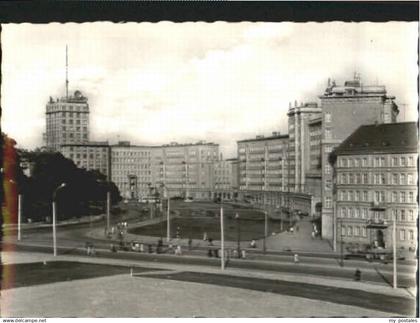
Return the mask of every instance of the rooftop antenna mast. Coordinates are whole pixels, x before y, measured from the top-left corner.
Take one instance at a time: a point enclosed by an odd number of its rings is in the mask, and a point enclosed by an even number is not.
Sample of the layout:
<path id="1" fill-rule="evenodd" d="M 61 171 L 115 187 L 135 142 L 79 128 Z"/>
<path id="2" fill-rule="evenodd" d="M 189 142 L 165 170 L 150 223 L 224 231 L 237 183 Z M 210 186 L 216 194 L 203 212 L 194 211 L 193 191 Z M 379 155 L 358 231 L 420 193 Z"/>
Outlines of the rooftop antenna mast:
<path id="1" fill-rule="evenodd" d="M 68 45 L 66 45 L 66 99 L 68 99 L 68 83 L 69 85 L 68 76 Z"/>

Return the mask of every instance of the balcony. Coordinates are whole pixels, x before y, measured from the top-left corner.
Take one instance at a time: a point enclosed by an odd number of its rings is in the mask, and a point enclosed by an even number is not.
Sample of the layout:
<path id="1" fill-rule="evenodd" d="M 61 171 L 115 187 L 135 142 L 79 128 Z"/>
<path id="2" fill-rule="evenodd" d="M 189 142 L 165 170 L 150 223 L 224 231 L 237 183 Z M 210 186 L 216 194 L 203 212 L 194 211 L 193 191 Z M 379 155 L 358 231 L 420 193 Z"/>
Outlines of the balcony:
<path id="1" fill-rule="evenodd" d="M 370 210 L 374 211 L 383 212 L 385 211 L 387 207 L 385 203 L 383 202 L 379 202 L 375 201 L 371 203 L 371 207 Z"/>
<path id="2" fill-rule="evenodd" d="M 388 225 L 387 221 L 380 219 L 370 219 L 372 220 L 368 220 L 367 223 L 366 228 L 369 229 L 384 229 L 388 228 Z"/>

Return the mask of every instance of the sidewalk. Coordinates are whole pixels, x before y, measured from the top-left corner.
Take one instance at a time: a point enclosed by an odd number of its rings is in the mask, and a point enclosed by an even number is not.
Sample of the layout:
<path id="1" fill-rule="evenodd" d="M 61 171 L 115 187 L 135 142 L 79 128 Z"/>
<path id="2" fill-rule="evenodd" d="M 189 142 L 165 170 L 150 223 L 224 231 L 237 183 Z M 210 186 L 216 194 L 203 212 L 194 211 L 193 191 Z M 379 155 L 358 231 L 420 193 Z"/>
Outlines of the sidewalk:
<path id="1" fill-rule="evenodd" d="M 266 240 L 267 249 L 270 249 L 280 251 L 285 251 L 290 250 L 294 252 L 317 252 L 334 254 L 335 253 L 332 249 L 328 241 L 320 239 L 319 237 L 313 238 L 312 235 L 313 228 L 310 217 L 303 217 L 303 219 L 297 222 L 292 233 L 287 231 L 268 237 Z M 262 244 L 263 240 L 259 240 L 257 244 Z"/>
<path id="2" fill-rule="evenodd" d="M 314 253 L 335 254 L 339 254 L 333 251 L 328 241 L 318 238 L 312 238 L 312 224 L 309 217 L 305 217 L 300 221 L 298 221 L 293 233 L 284 231 L 275 235 L 268 236 L 266 239 L 266 247 L 267 251 L 277 251 L 281 252 L 285 251 Z M 148 244 L 156 244 L 160 238 L 155 236 L 147 236 L 128 233 L 125 236 L 125 241 L 137 241 Z M 164 221 L 167 219 L 166 218 L 158 218 L 148 219 L 129 228 L 146 226 L 151 224 L 158 223 L 162 220 Z M 104 233 L 103 229 L 94 229 L 88 233 L 88 236 L 95 239 L 105 239 Z M 172 237 L 170 244 L 176 245 L 180 245 L 184 247 L 188 246 L 188 239 L 177 239 Z M 192 239 L 192 247 L 208 247 L 208 242 L 200 239 Z M 237 242 L 225 240 L 224 244 L 226 248 L 233 249 L 237 249 Z M 240 245 L 242 249 L 250 248 L 249 241 L 241 241 Z M 256 240 L 257 246 L 256 250 L 262 250 L 263 244 L 263 239 Z M 162 240 L 166 245 L 166 230 Z M 220 241 L 213 241 L 215 246 L 220 246 Z"/>
<path id="3" fill-rule="evenodd" d="M 353 289 L 393 296 L 398 296 L 408 298 L 415 298 L 416 292 L 415 288 L 407 290 L 403 288 L 393 289 L 387 285 L 363 282 L 358 282 L 351 279 L 333 278 L 330 277 L 326 278 L 318 276 L 297 274 L 281 272 L 258 271 L 249 269 L 236 268 L 227 266 L 223 272 L 220 268 L 203 265 L 190 265 L 167 263 L 157 263 L 153 261 L 139 261 L 123 259 L 93 257 L 73 255 L 59 255 L 55 257 L 50 254 L 31 252 L 2 252 L 1 256 L 4 264 L 30 263 L 44 261 L 73 261 L 102 264 L 117 265 L 127 266 L 127 274 L 131 271 L 128 269 L 138 267 L 159 268 L 171 271 L 182 271 L 228 275 L 253 278 L 262 278 L 300 283 L 307 283 L 332 287 Z"/>

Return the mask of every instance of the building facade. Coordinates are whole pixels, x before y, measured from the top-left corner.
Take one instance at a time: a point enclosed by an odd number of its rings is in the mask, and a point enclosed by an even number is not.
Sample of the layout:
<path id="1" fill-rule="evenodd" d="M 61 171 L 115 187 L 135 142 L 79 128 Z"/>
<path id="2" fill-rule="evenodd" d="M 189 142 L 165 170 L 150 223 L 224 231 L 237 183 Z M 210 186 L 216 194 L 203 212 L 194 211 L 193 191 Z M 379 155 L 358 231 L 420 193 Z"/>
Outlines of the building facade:
<path id="1" fill-rule="evenodd" d="M 217 197 L 226 200 L 230 200 L 238 198 L 239 170 L 239 164 L 238 159 L 227 159 L 225 160 L 219 160 L 214 163 L 214 191 L 213 198 Z"/>
<path id="2" fill-rule="evenodd" d="M 239 192 L 240 198 L 251 203 L 269 206 L 286 206 L 287 202 L 286 196 L 288 184 L 288 152 L 289 136 L 274 132 L 271 137 L 258 136 L 254 139 L 249 139 L 238 141 L 239 179 Z"/>
<path id="3" fill-rule="evenodd" d="M 214 164 L 219 158 L 219 144 L 200 142 L 188 144 L 179 144 L 175 142 L 168 145 L 158 147 L 154 152 L 154 167 L 160 170 L 154 174 L 160 174 L 153 179 L 157 186 L 160 183 L 165 185 L 170 196 L 177 196 L 187 198 L 199 199 L 207 200 L 212 198 L 212 193 L 214 186 Z"/>
<path id="4" fill-rule="evenodd" d="M 45 145 L 48 149 L 55 151 L 59 151 L 62 144 L 81 144 L 89 142 L 89 110 L 88 99 L 79 91 L 75 91 L 73 96 L 68 96 L 55 100 L 51 97 L 46 106 L 46 131 L 44 135 Z"/>
<path id="5" fill-rule="evenodd" d="M 354 80 L 345 82 L 343 86 L 337 86 L 334 81 L 329 83 L 325 92 L 320 98 L 321 102 L 322 114 L 321 169 L 322 183 L 322 237 L 332 240 L 333 236 L 334 211 L 333 213 L 333 175 L 332 168 L 329 162 L 329 156 L 333 149 L 336 147 L 346 138 L 361 125 L 380 123 L 378 124 L 395 122 L 398 114 L 398 108 L 394 101 L 395 97 L 387 96 L 385 86 L 367 86 L 362 83 L 359 76 L 355 75 Z"/>
<path id="6" fill-rule="evenodd" d="M 317 103 L 308 103 L 298 106 L 295 101 L 295 106 L 289 105 L 288 116 L 289 145 L 288 149 L 289 173 L 289 177 L 288 184 L 290 192 L 294 192 L 305 193 L 306 189 L 306 174 L 310 170 L 313 160 L 311 158 L 314 151 L 310 144 L 311 135 L 310 128 L 310 121 L 321 116 L 321 108 L 318 107 Z"/>
<path id="7" fill-rule="evenodd" d="M 417 162 L 418 156 L 417 125 L 413 122 L 363 126 L 359 128 L 334 151 L 337 157 L 335 164 L 336 200 L 335 214 L 337 219 L 336 224 L 337 240 L 346 243 L 356 243 L 360 245 L 370 245 L 388 248 L 392 247 L 392 222 L 396 218 L 397 238 L 397 248 L 413 251 L 417 250 L 418 189 L 418 175 Z"/>
<path id="8" fill-rule="evenodd" d="M 117 186 L 124 197 L 130 199 L 138 199 L 147 197 L 154 191 L 173 197 L 200 199 L 211 199 L 214 185 L 213 179 L 214 163 L 218 159 L 219 149 L 217 144 L 201 142 L 193 144 L 183 144 L 173 143 L 161 146 L 140 146 L 132 145 L 128 142 L 121 142 L 117 145 L 111 146 L 111 165 L 112 180 Z"/>
<path id="9" fill-rule="evenodd" d="M 128 199 L 138 199 L 141 197 L 149 195 L 152 182 L 152 151 L 153 147 L 132 145 L 129 141 L 121 141 L 117 144 L 110 147 L 111 163 L 111 179 L 116 185 L 119 188 L 121 196 Z"/>
<path id="10" fill-rule="evenodd" d="M 108 142 L 87 142 L 89 143 L 71 144 L 63 144 L 60 146 L 60 150 L 64 157 L 71 159 L 75 163 L 77 167 L 83 168 L 87 170 L 96 170 L 100 172 L 108 178 L 111 178 L 111 174 L 110 147 Z"/>

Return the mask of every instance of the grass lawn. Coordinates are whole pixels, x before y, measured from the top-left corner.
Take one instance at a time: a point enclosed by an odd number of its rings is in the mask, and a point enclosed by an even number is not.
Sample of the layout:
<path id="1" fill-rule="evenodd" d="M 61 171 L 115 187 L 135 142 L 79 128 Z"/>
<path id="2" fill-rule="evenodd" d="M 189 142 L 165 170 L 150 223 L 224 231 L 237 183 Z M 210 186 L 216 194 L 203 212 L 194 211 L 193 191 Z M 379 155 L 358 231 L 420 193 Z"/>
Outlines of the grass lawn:
<path id="1" fill-rule="evenodd" d="M 107 265 L 87 263 L 66 261 L 53 261 L 49 262 L 26 263 L 2 265 L 3 272 L 12 273 L 12 275 L 8 275 L 9 279 L 3 280 L 1 288 L 2 290 L 14 288 L 58 282 L 85 279 L 123 274 L 128 274 L 130 269 L 125 266 Z M 136 267 L 135 272 L 141 272 L 150 271 L 155 269 Z"/>
<path id="2" fill-rule="evenodd" d="M 179 215 L 171 220 L 171 236 L 176 237 L 178 232 L 180 238 L 202 239 L 205 232 L 207 233 L 207 237 L 216 240 L 220 240 L 220 204 L 212 203 L 187 203 L 179 202 L 170 208 L 177 211 Z M 248 241 L 263 238 L 264 234 L 264 212 L 255 209 L 239 207 L 231 205 L 223 205 L 224 215 L 225 240 L 236 241 L 238 236 L 238 224 L 240 227 L 240 237 L 241 241 Z M 131 229 L 128 233 L 150 236 L 166 236 L 166 219 L 159 223 Z M 286 230 L 289 226 L 289 221 L 284 219 L 282 225 L 279 220 L 268 219 L 268 231 L 269 235 L 274 232 L 279 233 L 281 229 Z M 234 219 L 237 213 L 239 216 L 239 220 Z"/>

